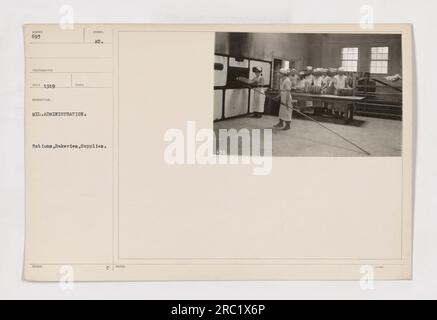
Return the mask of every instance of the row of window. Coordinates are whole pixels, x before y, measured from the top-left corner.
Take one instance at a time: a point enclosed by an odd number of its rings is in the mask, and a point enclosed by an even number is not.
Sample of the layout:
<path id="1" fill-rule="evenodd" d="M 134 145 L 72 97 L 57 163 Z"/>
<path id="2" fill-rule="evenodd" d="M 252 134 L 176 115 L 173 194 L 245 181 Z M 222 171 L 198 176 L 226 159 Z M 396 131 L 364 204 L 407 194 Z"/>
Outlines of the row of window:
<path id="1" fill-rule="evenodd" d="M 375 74 L 388 74 L 389 51 L 389 47 L 372 47 L 371 52 L 370 73 Z M 342 48 L 342 67 L 351 72 L 358 72 L 359 48 Z"/>

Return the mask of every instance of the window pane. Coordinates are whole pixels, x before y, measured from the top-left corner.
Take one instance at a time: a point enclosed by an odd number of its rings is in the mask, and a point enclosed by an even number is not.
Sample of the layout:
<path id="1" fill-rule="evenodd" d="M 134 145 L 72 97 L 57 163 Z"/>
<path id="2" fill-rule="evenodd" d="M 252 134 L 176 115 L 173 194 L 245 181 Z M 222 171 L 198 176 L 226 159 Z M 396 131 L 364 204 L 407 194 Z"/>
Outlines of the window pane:
<path id="1" fill-rule="evenodd" d="M 359 48 L 355 47 L 356 48 L 342 48 L 342 60 L 341 64 L 346 70 L 347 71 L 356 72 L 357 70 L 359 55 Z"/>
<path id="2" fill-rule="evenodd" d="M 371 59 L 370 72 L 376 74 L 387 74 L 388 72 L 389 49 L 389 48 L 390 47 L 372 47 L 371 50 Z"/>
<path id="3" fill-rule="evenodd" d="M 371 59 L 374 60 L 388 60 L 389 47 L 372 47 L 371 50 Z"/>
<path id="4" fill-rule="evenodd" d="M 388 61 L 371 61 L 371 68 L 370 72 L 374 74 L 387 74 L 388 72 Z"/>
<path id="5" fill-rule="evenodd" d="M 358 59 L 358 48 L 343 48 L 342 51 L 342 59 L 347 60 L 351 60 Z"/>
<path id="6" fill-rule="evenodd" d="M 345 68 L 346 71 L 355 72 L 357 71 L 358 61 L 356 60 L 343 60 L 342 63 L 342 67 Z"/>

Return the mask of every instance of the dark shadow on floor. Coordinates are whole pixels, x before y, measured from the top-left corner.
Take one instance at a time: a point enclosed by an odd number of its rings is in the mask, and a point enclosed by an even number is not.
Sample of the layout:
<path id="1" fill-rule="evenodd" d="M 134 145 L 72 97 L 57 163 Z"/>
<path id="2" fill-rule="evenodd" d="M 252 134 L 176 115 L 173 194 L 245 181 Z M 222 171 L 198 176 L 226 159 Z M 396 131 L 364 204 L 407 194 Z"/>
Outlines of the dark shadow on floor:
<path id="1" fill-rule="evenodd" d="M 341 125 L 356 127 L 362 127 L 366 122 L 362 120 L 359 120 L 355 119 L 352 121 L 346 124 L 343 119 L 338 119 L 334 116 L 326 115 L 318 115 L 308 114 L 310 117 L 322 123 L 327 123 Z M 312 121 L 311 120 L 299 114 L 293 117 L 294 118 L 303 120 Z"/>

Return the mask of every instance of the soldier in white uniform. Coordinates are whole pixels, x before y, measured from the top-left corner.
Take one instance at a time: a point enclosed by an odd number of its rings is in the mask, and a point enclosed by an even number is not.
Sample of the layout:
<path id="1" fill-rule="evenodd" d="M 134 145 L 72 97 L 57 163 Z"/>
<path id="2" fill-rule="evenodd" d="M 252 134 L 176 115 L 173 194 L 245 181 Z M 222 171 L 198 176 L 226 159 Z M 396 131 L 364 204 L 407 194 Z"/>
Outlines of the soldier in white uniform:
<path id="1" fill-rule="evenodd" d="M 332 85 L 334 86 L 335 90 L 348 88 L 348 77 L 347 77 L 345 68 L 342 67 L 338 69 L 338 74 L 332 78 Z M 335 104 L 334 105 L 334 111 L 337 117 L 342 116 L 343 116 L 346 111 L 348 104 L 342 103 L 337 103 Z"/>
<path id="2" fill-rule="evenodd" d="M 323 85 L 322 69 L 320 68 L 316 68 L 313 73 L 314 75 L 313 85 L 320 88 L 320 92 L 321 92 Z M 322 107 L 324 106 L 323 101 L 316 100 L 314 101 L 313 102 L 313 106 L 315 109 L 315 113 L 320 115 Z"/>
<path id="3" fill-rule="evenodd" d="M 252 70 L 255 75 L 255 77 L 251 79 L 243 78 L 245 77 L 238 77 L 237 80 L 241 81 L 253 87 L 253 113 L 254 111 L 253 117 L 258 118 L 262 118 L 262 114 L 264 113 L 264 99 L 261 98 L 264 92 L 263 85 L 264 87 L 264 79 L 262 75 L 262 68 L 256 65 Z"/>
<path id="4" fill-rule="evenodd" d="M 324 94 L 328 94 L 328 90 L 332 80 L 330 76 L 328 76 L 328 69 L 324 68 L 322 70 L 322 89 L 321 93 Z M 324 103 L 324 112 L 327 113 L 332 113 L 332 108 L 330 104 L 328 103 Z"/>
<path id="5" fill-rule="evenodd" d="M 292 106 L 292 98 L 291 93 L 292 85 L 291 81 L 288 77 L 290 70 L 287 68 L 283 68 L 279 70 L 281 75 L 280 94 L 280 99 L 281 103 L 279 113 L 279 123 L 274 126 L 274 128 L 280 128 L 283 130 L 290 130 L 291 126 L 292 116 L 293 111 Z M 285 127 L 284 125 L 285 122 Z"/>
<path id="6" fill-rule="evenodd" d="M 347 76 L 344 68 L 339 68 L 338 70 L 338 74 L 333 78 L 333 82 L 335 89 L 344 89 L 348 87 L 347 82 L 348 82 L 348 78 Z"/>
<path id="7" fill-rule="evenodd" d="M 331 80 L 331 79 L 328 75 L 328 69 L 324 68 L 321 70 L 322 74 L 322 94 L 326 94 L 326 91 L 330 84 Z"/>

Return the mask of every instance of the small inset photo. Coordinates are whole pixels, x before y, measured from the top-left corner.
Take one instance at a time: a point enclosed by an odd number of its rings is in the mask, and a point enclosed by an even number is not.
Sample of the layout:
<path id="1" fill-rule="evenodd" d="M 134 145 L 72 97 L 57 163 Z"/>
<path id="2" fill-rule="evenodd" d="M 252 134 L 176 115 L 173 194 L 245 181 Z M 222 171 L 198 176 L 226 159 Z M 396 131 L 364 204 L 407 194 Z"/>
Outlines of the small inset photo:
<path id="1" fill-rule="evenodd" d="M 402 111 L 403 105 L 402 72 L 402 40 L 400 34 L 350 34 L 328 33 L 324 34 L 274 33 L 240 33 L 216 32 L 214 74 L 214 130 L 217 137 L 216 152 L 223 155 L 251 155 L 250 148 L 256 145 L 258 154 L 283 157 L 400 157 L 402 153 Z M 232 142 L 238 143 L 238 147 L 232 148 Z M 264 143 L 267 136 L 271 143 Z"/>

